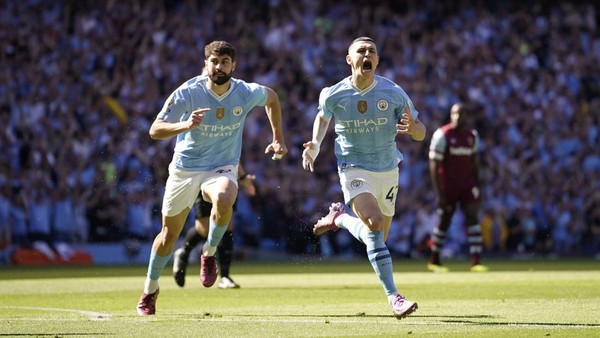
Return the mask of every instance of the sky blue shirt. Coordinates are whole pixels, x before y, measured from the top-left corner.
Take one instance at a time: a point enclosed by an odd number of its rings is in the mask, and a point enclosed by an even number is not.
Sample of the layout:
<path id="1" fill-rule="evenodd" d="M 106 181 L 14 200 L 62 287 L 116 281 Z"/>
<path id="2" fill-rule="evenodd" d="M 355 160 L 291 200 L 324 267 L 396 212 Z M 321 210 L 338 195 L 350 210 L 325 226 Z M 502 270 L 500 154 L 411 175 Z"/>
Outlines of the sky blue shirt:
<path id="1" fill-rule="evenodd" d="M 362 91 L 352 85 L 350 76 L 332 86 L 324 88 L 320 93 L 319 102 L 319 111 L 323 113 L 326 120 L 335 117 L 335 131 L 337 135 L 335 146 L 335 153 L 340 171 L 350 167 L 358 167 L 377 172 L 388 171 L 394 169 L 402 159 L 402 154 L 398 151 L 395 140 L 397 135 L 396 126 L 403 112 L 407 111 L 417 120 L 418 114 L 409 97 L 401 87 L 383 76 L 375 76 L 374 83 Z"/>
<path id="2" fill-rule="evenodd" d="M 47 235 L 51 235 L 51 205 L 48 199 L 44 197 L 39 200 L 35 198 L 29 204 L 28 213 L 29 211 L 29 233 Z"/>
<path id="3" fill-rule="evenodd" d="M 174 123 L 187 120 L 193 111 L 200 108 L 210 108 L 210 112 L 206 112 L 202 124 L 191 131 L 181 133 L 177 135 L 172 164 L 181 169 L 200 171 L 207 171 L 225 165 L 237 165 L 241 154 L 242 137 L 244 124 L 248 112 L 257 106 L 264 106 L 267 100 L 268 92 L 264 86 L 254 83 L 248 83 L 238 79 L 230 78 L 231 87 L 225 94 L 218 96 L 206 87 L 206 83 L 208 79 L 206 75 L 200 75 L 189 80 L 183 84 L 171 94 L 158 114 L 158 118 L 168 122 Z"/>

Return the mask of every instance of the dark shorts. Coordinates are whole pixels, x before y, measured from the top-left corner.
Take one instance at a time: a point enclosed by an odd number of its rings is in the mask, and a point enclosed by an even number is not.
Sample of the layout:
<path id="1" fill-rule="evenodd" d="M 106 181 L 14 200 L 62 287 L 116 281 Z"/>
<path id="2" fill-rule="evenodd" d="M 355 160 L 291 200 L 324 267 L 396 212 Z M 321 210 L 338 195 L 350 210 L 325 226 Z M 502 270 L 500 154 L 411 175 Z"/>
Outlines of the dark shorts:
<path id="1" fill-rule="evenodd" d="M 204 200 L 200 197 L 198 197 L 195 202 L 194 205 L 195 214 L 195 218 L 198 219 L 206 217 L 209 217 L 211 212 L 212 207 L 212 203 L 208 202 Z M 237 204 L 237 199 L 233 206 L 233 209 L 235 212 Z"/>
<path id="2" fill-rule="evenodd" d="M 454 187 L 450 186 L 445 188 L 445 199 L 447 207 L 454 207 L 458 205 L 465 205 L 480 202 L 480 191 L 474 185 L 470 185 L 472 186 Z"/>

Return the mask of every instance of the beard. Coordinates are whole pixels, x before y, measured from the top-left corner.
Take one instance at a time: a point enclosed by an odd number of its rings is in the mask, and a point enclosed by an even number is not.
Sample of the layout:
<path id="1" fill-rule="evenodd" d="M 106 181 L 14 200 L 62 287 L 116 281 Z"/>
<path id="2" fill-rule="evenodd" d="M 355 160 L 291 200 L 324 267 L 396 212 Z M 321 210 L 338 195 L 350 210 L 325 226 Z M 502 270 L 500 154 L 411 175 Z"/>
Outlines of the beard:
<path id="1" fill-rule="evenodd" d="M 218 85 L 222 85 L 229 81 L 231 77 L 231 73 L 227 74 L 228 73 L 219 73 L 217 72 L 210 75 L 210 77 L 211 81 Z"/>

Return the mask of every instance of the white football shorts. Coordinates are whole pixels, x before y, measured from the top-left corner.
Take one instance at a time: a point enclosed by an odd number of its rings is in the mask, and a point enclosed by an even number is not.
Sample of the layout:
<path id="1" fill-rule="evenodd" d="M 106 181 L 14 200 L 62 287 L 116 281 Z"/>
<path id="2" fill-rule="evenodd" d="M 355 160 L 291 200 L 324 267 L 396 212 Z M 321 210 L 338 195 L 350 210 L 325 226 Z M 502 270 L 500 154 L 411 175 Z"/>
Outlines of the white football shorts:
<path id="1" fill-rule="evenodd" d="M 398 186 L 399 174 L 397 168 L 387 172 L 374 172 L 359 168 L 347 168 L 339 173 L 340 181 L 346 205 L 356 196 L 362 193 L 369 193 L 375 197 L 382 212 L 385 216 L 393 216 L 395 213 L 395 203 L 398 191 Z"/>
<path id="2" fill-rule="evenodd" d="M 219 167 L 209 171 L 190 171 L 177 168 L 173 166 L 169 166 L 169 176 L 166 183 L 162 206 L 162 215 L 169 217 L 176 216 L 186 208 L 192 208 L 195 201 L 203 187 L 214 182 L 217 178 L 226 177 L 237 186 L 238 183 L 237 178 L 238 170 L 237 166 L 231 165 Z"/>

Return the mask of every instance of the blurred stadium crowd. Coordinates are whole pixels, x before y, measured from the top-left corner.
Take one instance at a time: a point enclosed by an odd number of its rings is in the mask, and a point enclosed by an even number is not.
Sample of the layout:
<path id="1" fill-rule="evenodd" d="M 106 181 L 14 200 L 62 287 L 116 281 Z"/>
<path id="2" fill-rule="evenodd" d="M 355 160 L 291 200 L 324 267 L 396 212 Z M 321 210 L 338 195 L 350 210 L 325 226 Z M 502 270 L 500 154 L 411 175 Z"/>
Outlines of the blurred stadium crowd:
<path id="1" fill-rule="evenodd" d="M 303 171 L 301 164 L 302 143 L 309 139 L 320 89 L 350 74 L 344 59 L 351 39 L 365 34 L 377 41 L 381 59 L 379 73 L 398 82 L 411 97 L 429 131 L 427 139 L 420 143 L 398 137 L 398 146 L 404 154 L 396 216 L 388 244 L 395 255 L 416 256 L 426 250 L 427 235 L 438 220 L 427 165 L 427 144 L 434 130 L 447 121 L 450 104 L 465 98 L 481 107 L 472 120 L 482 139 L 481 168 L 484 197 L 481 220 L 488 254 L 580 255 L 593 256 L 600 252 L 600 45 L 597 5 L 591 1 L 378 1 L 376 6 L 367 0 L 341 1 L 282 0 L 242 1 L 57 1 L 23 0 L 5 2 L 0 8 L 0 146 L 0 247 L 23 246 L 49 239 L 54 243 L 118 242 L 126 240 L 150 241 L 160 229 L 160 202 L 173 146 L 172 141 L 151 141 L 147 129 L 171 91 L 202 70 L 204 44 L 214 40 L 228 40 L 236 46 L 238 54 L 235 77 L 271 86 L 278 92 L 283 106 L 289 155 L 280 163 L 263 154 L 269 127 L 263 111 L 253 112 L 247 120 L 242 161 L 247 171 L 256 174 L 259 196 L 251 199 L 240 194 L 236 228 L 238 244 L 296 254 L 354 255 L 359 253 L 343 231 L 321 239 L 312 236 L 311 227 L 333 201 L 341 200 L 331 137 L 324 142 L 314 175 Z M 459 213 L 451 230 L 445 256 L 459 254 L 467 244 Z"/>

